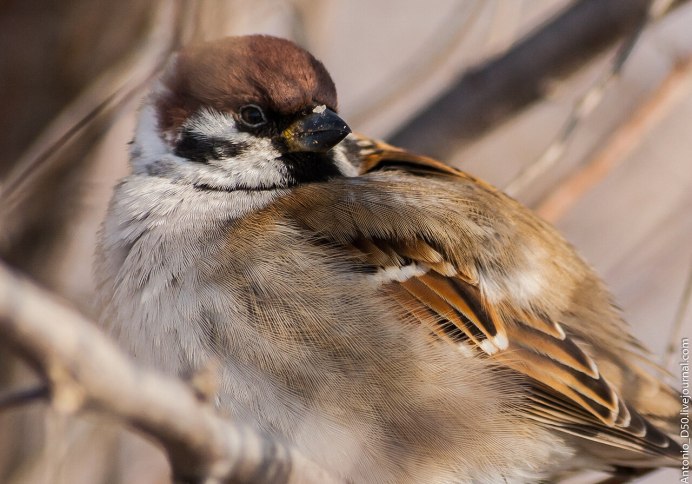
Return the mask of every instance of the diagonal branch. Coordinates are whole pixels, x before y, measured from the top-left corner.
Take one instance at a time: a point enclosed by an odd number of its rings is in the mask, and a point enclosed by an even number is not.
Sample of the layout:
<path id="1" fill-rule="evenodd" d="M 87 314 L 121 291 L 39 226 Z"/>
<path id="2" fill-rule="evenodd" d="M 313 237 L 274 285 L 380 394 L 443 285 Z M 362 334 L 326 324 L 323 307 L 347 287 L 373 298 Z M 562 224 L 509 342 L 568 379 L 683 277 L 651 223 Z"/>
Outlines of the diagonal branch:
<path id="1" fill-rule="evenodd" d="M 629 119 L 616 130 L 586 164 L 582 166 L 559 184 L 541 201 L 535 209 L 537 213 L 550 222 L 555 222 L 580 200 L 583 195 L 606 177 L 635 150 L 646 136 L 672 108 L 679 105 L 680 101 L 688 92 L 687 82 L 692 74 L 692 58 L 680 61 L 670 72 L 649 98 L 630 115 Z"/>
<path id="2" fill-rule="evenodd" d="M 9 408 L 21 406 L 37 401 L 42 401 L 50 396 L 49 388 L 44 384 L 34 387 L 17 391 L 8 392 L 4 394 L 0 394 L 0 412 Z"/>
<path id="3" fill-rule="evenodd" d="M 138 367 L 116 348 L 96 326 L 49 293 L 10 271 L 4 264 L 0 264 L 0 340 L 25 358 L 49 383 L 53 405 L 66 413 L 89 409 L 109 415 L 144 434 L 162 446 L 167 453 L 176 479 L 188 482 L 332 483 L 337 481 L 294 449 L 263 435 L 252 429 L 227 420 L 216 414 L 214 409 L 196 397 L 194 391 L 180 380 Z"/>
<path id="4" fill-rule="evenodd" d="M 462 146 L 486 133 L 544 97 L 548 86 L 557 79 L 565 78 L 621 39 L 632 34 L 647 16 L 651 0 L 579 0 L 518 42 L 505 53 L 468 71 L 424 110 L 407 122 L 388 138 L 390 143 L 440 159 L 448 159 Z M 670 8 L 676 7 L 685 2 L 678 0 Z"/>

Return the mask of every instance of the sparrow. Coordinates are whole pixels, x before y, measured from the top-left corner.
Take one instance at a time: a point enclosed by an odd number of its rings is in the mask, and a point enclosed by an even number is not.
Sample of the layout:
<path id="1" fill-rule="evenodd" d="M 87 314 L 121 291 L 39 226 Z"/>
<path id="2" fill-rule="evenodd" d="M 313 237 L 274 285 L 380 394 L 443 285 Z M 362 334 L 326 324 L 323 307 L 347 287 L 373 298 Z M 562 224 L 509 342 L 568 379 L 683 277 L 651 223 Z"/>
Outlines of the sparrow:
<path id="1" fill-rule="evenodd" d="M 550 482 L 582 469 L 597 469 L 623 476 L 677 463 L 680 447 L 673 437 L 678 407 L 676 391 L 662 381 L 644 348 L 630 333 L 603 282 L 554 228 L 493 186 L 445 164 L 354 133 L 338 115 L 336 88 L 324 65 L 293 42 L 269 36 L 255 35 L 226 38 L 185 48 L 174 56 L 142 105 L 131 149 L 131 173 L 116 186 L 100 235 L 96 268 L 102 325 L 140 362 L 174 375 L 188 374 L 217 361 L 220 381 L 213 401 L 219 411 L 292 445 L 336 476 L 355 483 Z"/>

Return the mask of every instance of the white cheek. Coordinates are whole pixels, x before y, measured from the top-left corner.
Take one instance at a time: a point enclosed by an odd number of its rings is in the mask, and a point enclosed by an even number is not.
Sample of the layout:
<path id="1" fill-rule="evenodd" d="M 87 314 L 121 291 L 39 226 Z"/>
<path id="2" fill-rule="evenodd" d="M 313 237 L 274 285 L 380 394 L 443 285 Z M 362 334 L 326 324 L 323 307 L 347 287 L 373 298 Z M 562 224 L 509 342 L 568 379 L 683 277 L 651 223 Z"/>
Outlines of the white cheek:
<path id="1" fill-rule="evenodd" d="M 276 159 L 282 155 L 272 144 L 271 140 L 254 136 L 238 130 L 235 119 L 231 115 L 210 110 L 203 110 L 185 124 L 186 128 L 194 131 L 204 137 L 213 138 L 230 139 L 239 144 L 245 145 L 251 149 L 231 158 L 211 161 L 210 164 L 224 171 L 220 175 L 225 178 L 225 185 L 231 179 L 236 186 L 253 187 L 281 186 L 285 181 L 287 174 L 286 166 Z"/>
<path id="2" fill-rule="evenodd" d="M 256 137 L 238 130 L 232 116 L 212 110 L 203 110 L 183 124 L 185 129 L 192 130 L 204 137 L 212 138 L 231 139 L 235 142 L 246 145 L 250 148 L 244 153 L 232 158 L 219 160 L 211 160 L 208 165 L 198 164 L 190 165 L 188 161 L 175 155 L 171 147 L 175 140 L 165 140 L 159 130 L 155 107 L 152 102 L 147 102 L 141 109 L 132 150 L 132 165 L 135 173 L 148 173 L 155 167 L 157 173 L 175 179 L 184 179 L 194 183 L 202 183 L 231 189 L 235 187 L 259 188 L 271 186 L 281 186 L 286 182 L 287 170 L 284 164 L 276 159 L 281 155 L 273 146 L 269 139 Z"/>
<path id="3" fill-rule="evenodd" d="M 210 109 L 202 109 L 186 121 L 181 128 L 187 131 L 192 131 L 202 138 L 227 140 L 243 147 L 237 155 L 224 159 L 214 159 L 204 163 L 191 163 L 184 158 L 177 156 L 172 148 L 177 140 L 165 138 L 181 136 L 177 134 L 165 134 L 160 132 L 155 104 L 155 99 L 162 94 L 163 87 L 157 85 L 148 101 L 141 109 L 132 150 L 131 163 L 134 173 L 155 175 L 196 185 L 207 185 L 224 189 L 261 189 L 286 186 L 290 178 L 287 166 L 280 160 L 281 154 L 273 145 L 270 139 L 256 136 L 238 129 L 234 117 L 229 114 Z M 338 169 L 346 176 L 357 176 L 357 169 L 348 161 L 344 149 L 337 147 L 334 151 L 334 158 Z"/>
<path id="4" fill-rule="evenodd" d="M 234 184 L 241 187 L 255 187 L 259 188 L 273 186 L 281 186 L 287 181 L 287 169 L 283 163 L 275 159 L 276 155 L 266 158 L 258 158 L 259 154 L 253 154 L 253 157 L 241 157 L 225 160 L 221 160 L 215 165 L 226 164 L 222 167 L 224 176 L 227 184 L 229 178 L 233 180 Z"/>

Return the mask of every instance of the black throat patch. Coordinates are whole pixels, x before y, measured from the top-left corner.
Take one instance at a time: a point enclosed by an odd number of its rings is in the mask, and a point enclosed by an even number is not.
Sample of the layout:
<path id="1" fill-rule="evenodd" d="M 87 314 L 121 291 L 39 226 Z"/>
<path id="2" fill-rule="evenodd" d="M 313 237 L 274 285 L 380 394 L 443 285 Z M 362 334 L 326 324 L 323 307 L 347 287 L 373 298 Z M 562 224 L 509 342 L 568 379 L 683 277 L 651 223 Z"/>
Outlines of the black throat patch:
<path id="1" fill-rule="evenodd" d="M 287 153 L 278 158 L 286 165 L 288 175 L 292 182 L 292 185 L 327 181 L 331 179 L 343 176 L 332 157 L 327 153 L 301 152 Z"/>

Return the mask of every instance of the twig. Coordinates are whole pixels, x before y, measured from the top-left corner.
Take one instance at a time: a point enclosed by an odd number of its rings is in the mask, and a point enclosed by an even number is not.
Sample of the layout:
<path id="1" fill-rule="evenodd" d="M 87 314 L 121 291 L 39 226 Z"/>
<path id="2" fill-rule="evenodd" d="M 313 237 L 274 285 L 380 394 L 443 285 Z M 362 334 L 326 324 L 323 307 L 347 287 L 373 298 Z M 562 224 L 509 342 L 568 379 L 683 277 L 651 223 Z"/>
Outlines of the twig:
<path id="1" fill-rule="evenodd" d="M 668 76 L 658 87 L 651 97 L 636 110 L 631 117 L 612 134 L 602 148 L 588 162 L 555 188 L 536 208 L 536 212 L 545 219 L 552 222 L 556 221 L 578 201 L 583 194 L 597 184 L 632 153 L 650 131 L 670 109 L 677 105 L 680 99 L 688 91 L 686 81 L 692 71 L 692 58 L 672 68 Z"/>
<path id="2" fill-rule="evenodd" d="M 662 17 L 671 8 L 672 0 L 659 0 L 652 3 L 646 16 L 642 19 L 637 27 L 622 43 L 618 49 L 608 70 L 581 96 L 576 100 L 559 134 L 537 160 L 523 168 L 504 189 L 508 194 L 515 196 L 528 187 L 539 177 L 546 172 L 560 160 L 565 152 L 567 144 L 577 128 L 593 111 L 602 101 L 606 91 L 613 82 L 619 78 L 623 67 L 627 61 L 646 26 Z"/>
<path id="3" fill-rule="evenodd" d="M 260 434 L 252 429 L 222 418 L 208 405 L 196 398 L 194 391 L 178 379 L 167 377 L 155 371 L 139 368 L 114 346 L 96 326 L 49 293 L 11 272 L 4 264 L 0 264 L 0 340 L 25 358 L 47 381 L 51 389 L 52 403 L 58 411 L 70 413 L 89 408 L 111 416 L 158 442 L 167 453 L 176 479 L 193 482 L 332 483 L 337 481 L 294 449 Z"/>
<path id="4" fill-rule="evenodd" d="M 70 145 L 75 140 L 98 121 L 105 126 L 118 110 L 137 97 L 166 59 L 172 50 L 178 47 L 181 27 L 181 5 L 177 2 L 161 6 L 151 24 L 156 26 L 143 44 L 144 48 L 136 49 L 120 62 L 113 66 L 81 92 L 79 96 L 62 110 L 15 163 L 0 184 L 0 195 L 4 201 L 0 209 L 0 225 L 3 229 L 0 239 L 0 247 L 10 245 L 16 233 L 20 232 L 26 221 L 26 214 L 21 214 L 25 202 L 34 198 L 33 187 L 50 173 L 49 169 L 60 162 L 60 157 Z"/>
<path id="5" fill-rule="evenodd" d="M 368 95 L 362 96 L 369 101 L 349 116 L 349 122 L 353 125 L 362 124 L 376 115 L 388 109 L 394 104 L 404 98 L 443 67 L 449 59 L 469 35 L 472 27 L 487 3 L 481 2 L 473 4 L 469 7 L 469 3 L 461 2 L 447 15 L 443 26 L 435 31 L 434 38 L 424 44 L 418 52 L 408 55 L 410 62 L 390 76 L 382 85 L 377 87 Z"/>
<path id="6" fill-rule="evenodd" d="M 478 138 L 538 100 L 544 98 L 547 85 L 566 77 L 580 68 L 587 62 L 636 29 L 648 12 L 649 0 L 581 0 L 573 2 L 561 12 L 517 42 L 503 54 L 469 70 L 452 86 L 389 137 L 389 143 L 440 159 L 448 159 L 465 144 Z"/>
<path id="7" fill-rule="evenodd" d="M 17 391 L 11 391 L 4 394 L 0 395 L 0 412 L 14 407 L 21 406 L 41 400 L 47 399 L 50 396 L 49 387 L 43 384 L 30 388 Z"/>

